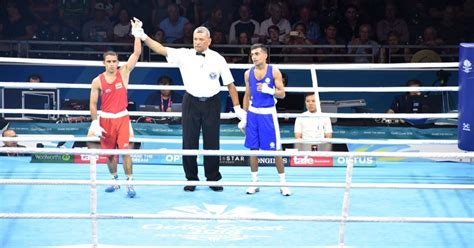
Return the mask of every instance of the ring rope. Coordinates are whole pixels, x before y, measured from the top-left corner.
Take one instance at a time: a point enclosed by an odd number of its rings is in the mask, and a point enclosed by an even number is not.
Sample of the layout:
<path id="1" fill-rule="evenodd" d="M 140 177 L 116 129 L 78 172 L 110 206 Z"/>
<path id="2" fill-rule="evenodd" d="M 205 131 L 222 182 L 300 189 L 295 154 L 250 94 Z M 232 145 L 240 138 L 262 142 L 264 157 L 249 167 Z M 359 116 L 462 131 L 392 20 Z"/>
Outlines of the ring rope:
<path id="1" fill-rule="evenodd" d="M 319 139 L 282 139 L 280 143 L 283 144 L 317 144 L 321 143 L 344 144 L 446 144 L 455 145 L 459 140 L 447 139 L 440 140 L 436 139 L 360 139 L 334 138 L 321 138 Z M 98 142 L 101 140 L 97 137 L 75 137 L 72 135 L 58 135 L 57 137 L 51 136 L 46 137 L 38 136 L 30 136 L 8 137 L 0 137 L 0 142 L 8 141 L 21 142 L 27 141 L 28 142 L 43 142 L 47 141 L 68 142 L 74 141 L 83 142 Z M 130 138 L 130 142 L 164 143 L 169 144 L 182 144 L 182 139 L 165 139 L 143 138 Z M 239 139 L 233 140 L 221 140 L 219 144 L 243 144 L 245 140 L 239 137 Z M 200 139 L 198 143 L 202 144 L 204 140 Z"/>
<path id="2" fill-rule="evenodd" d="M 415 87 L 405 86 L 403 87 L 285 87 L 285 92 L 314 92 L 316 88 L 320 92 L 372 92 L 376 93 L 387 92 L 409 92 L 413 91 L 434 92 L 441 92 L 450 91 L 454 92 L 459 91 L 459 86 L 433 87 Z M 91 84 L 49 83 L 43 82 L 40 84 L 30 85 L 32 84 L 24 84 L 27 82 L 0 82 L 0 87 L 9 88 L 46 89 L 50 89 L 54 88 L 59 89 L 63 88 L 68 89 L 91 89 Z M 184 91 L 185 87 L 182 85 L 161 85 L 139 84 L 128 84 L 128 90 L 179 90 Z M 243 92 L 245 91 L 245 87 L 240 86 L 236 87 L 238 91 Z M 220 86 L 221 91 L 228 91 L 228 87 Z"/>
<path id="3" fill-rule="evenodd" d="M 306 116 L 301 113 L 279 113 L 276 115 L 280 118 L 291 118 L 302 117 L 306 118 L 317 117 L 331 117 L 338 118 L 359 119 L 363 118 L 366 119 L 383 118 L 414 119 L 437 118 L 449 118 L 453 119 L 458 117 L 458 113 L 441 113 L 421 114 L 413 113 L 409 114 L 399 113 L 394 114 L 376 113 L 371 114 L 371 113 L 317 113 L 311 116 Z M 89 111 L 54 110 L 24 109 L 0 109 L 0 113 L 17 114 L 33 114 L 56 115 L 90 115 Z M 181 117 L 181 113 L 177 112 L 173 113 L 167 112 L 151 112 L 133 111 L 129 111 L 129 116 L 145 116 L 168 117 Z M 221 113 L 220 115 L 222 119 L 229 119 L 236 118 L 235 113 Z M 100 116 L 101 111 L 98 112 Z"/>
<path id="4" fill-rule="evenodd" d="M 394 157 L 417 158 L 441 158 L 445 159 L 450 158 L 474 158 L 474 152 L 448 152 L 444 153 L 436 152 L 351 152 L 299 151 L 275 151 L 253 150 L 210 150 L 180 149 L 168 149 L 164 148 L 158 149 L 121 150 L 113 149 L 82 149 L 60 148 L 28 148 L 0 147 L 0 152 L 17 153 L 29 153 L 52 154 L 74 154 L 105 155 L 175 155 L 194 156 L 198 155 L 209 156 L 219 156 L 223 155 L 236 156 L 324 156 L 331 157 L 335 156 L 346 157 Z"/>
<path id="5" fill-rule="evenodd" d="M 185 185 L 194 186 L 212 186 L 259 187 L 288 187 L 321 188 L 345 188 L 347 183 L 333 183 L 289 182 L 284 183 L 274 182 L 248 182 L 216 181 L 167 181 L 145 180 L 135 181 L 129 182 L 125 181 L 105 180 L 95 180 L 95 185 L 109 185 L 114 184 L 121 185 L 156 186 L 181 186 Z M 425 184 L 417 183 L 413 184 L 391 183 L 352 183 L 350 188 L 367 189 L 427 189 L 460 190 L 474 190 L 474 184 Z M 59 180 L 37 179 L 0 179 L 0 185 L 90 185 L 92 180 Z"/>
<path id="6" fill-rule="evenodd" d="M 443 62 L 441 63 L 406 63 L 384 64 L 357 63 L 349 64 L 280 64 L 277 66 L 281 69 L 286 69 L 305 70 L 309 69 L 328 70 L 361 70 L 365 69 L 378 70 L 398 70 L 421 69 L 431 69 L 435 70 L 449 68 L 459 68 L 459 62 Z M 13 65 L 17 64 L 28 65 L 75 66 L 94 66 L 103 67 L 102 61 L 78 60 L 46 59 L 4 57 L 0 57 L 0 63 Z M 138 62 L 135 67 L 154 68 L 177 68 L 177 66 L 173 64 L 164 62 Z M 249 64 L 229 64 L 230 68 L 235 69 L 249 69 Z M 124 64 L 123 61 L 120 65 Z"/>
<path id="7" fill-rule="evenodd" d="M 292 216 L 288 215 L 270 216 L 261 215 L 257 216 L 245 215 L 234 215 L 230 216 L 222 215 L 217 215 L 201 214 L 200 216 L 172 214 L 127 214 L 123 213 L 119 214 L 112 213 L 108 214 L 81 214 L 67 213 L 63 214 L 33 213 L 24 214 L 14 213 L 0 213 L 0 219 L 164 219 L 187 220 L 242 220 L 265 221 L 296 221 L 339 222 L 343 220 L 343 218 L 336 216 Z M 353 216 L 346 219 L 347 222 L 402 222 L 419 223 L 474 223 L 474 218 L 448 217 L 375 217 Z"/>

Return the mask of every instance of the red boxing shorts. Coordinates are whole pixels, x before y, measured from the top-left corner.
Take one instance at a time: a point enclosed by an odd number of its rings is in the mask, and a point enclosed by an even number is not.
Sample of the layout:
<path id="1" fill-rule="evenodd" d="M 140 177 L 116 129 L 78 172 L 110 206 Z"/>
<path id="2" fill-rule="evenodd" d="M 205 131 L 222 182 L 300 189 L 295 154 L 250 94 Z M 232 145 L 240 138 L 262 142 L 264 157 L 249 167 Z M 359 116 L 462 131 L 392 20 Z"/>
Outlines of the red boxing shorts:
<path id="1" fill-rule="evenodd" d="M 130 132 L 131 127 L 129 115 L 125 115 L 125 116 L 117 118 L 100 118 L 100 125 L 106 132 L 100 140 L 101 148 L 104 149 L 116 149 L 114 148 L 123 149 L 129 149 L 129 142 L 130 136 L 131 130 Z"/>

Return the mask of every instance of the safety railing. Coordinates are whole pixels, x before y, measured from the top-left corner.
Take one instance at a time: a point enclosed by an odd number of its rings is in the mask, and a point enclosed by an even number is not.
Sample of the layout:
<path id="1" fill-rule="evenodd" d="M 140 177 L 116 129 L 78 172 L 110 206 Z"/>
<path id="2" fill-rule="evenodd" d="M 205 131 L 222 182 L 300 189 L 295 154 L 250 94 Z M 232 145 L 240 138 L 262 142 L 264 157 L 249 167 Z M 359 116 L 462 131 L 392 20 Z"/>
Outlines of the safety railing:
<path id="1" fill-rule="evenodd" d="M 349 63 L 363 60 L 367 63 L 375 63 L 379 62 L 388 63 L 409 62 L 413 60 L 416 53 L 425 50 L 433 52 L 428 52 L 429 56 L 425 56 L 414 58 L 422 60 L 414 62 L 438 62 L 442 61 L 449 62 L 458 60 L 458 45 L 452 45 L 437 46 L 403 45 L 391 46 L 385 45 L 269 45 L 270 63 Z M 52 41 L 24 40 L 20 41 L 16 40 L 0 40 L 0 57 L 15 57 L 61 59 L 98 60 L 102 60 L 102 55 L 105 50 L 115 50 L 119 55 L 121 60 L 125 60 L 132 51 L 132 43 L 96 42 Z M 249 51 L 250 45 L 224 44 L 212 44 L 212 49 L 219 52 L 231 62 L 242 63 L 248 62 L 248 53 L 242 53 L 241 49 Z M 144 46 L 142 54 L 141 61 L 151 61 L 156 62 L 165 61 L 164 57 L 151 51 L 148 47 Z M 179 47 L 192 47 L 192 44 L 166 44 L 166 46 L 178 48 Z M 436 61 L 438 56 L 441 61 Z M 360 52 L 350 53 L 356 50 Z"/>

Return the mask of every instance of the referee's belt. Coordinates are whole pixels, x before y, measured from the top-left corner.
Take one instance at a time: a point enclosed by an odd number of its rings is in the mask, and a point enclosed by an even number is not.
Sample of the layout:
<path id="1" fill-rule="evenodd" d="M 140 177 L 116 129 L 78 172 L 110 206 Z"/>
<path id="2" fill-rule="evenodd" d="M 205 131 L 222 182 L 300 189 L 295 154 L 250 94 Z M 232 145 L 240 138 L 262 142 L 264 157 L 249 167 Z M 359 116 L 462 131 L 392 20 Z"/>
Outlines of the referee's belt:
<path id="1" fill-rule="evenodd" d="M 208 97 L 196 97 L 188 93 L 187 93 L 188 95 L 198 101 L 202 102 L 206 102 L 206 101 L 210 100 L 218 95 L 218 94 Z"/>

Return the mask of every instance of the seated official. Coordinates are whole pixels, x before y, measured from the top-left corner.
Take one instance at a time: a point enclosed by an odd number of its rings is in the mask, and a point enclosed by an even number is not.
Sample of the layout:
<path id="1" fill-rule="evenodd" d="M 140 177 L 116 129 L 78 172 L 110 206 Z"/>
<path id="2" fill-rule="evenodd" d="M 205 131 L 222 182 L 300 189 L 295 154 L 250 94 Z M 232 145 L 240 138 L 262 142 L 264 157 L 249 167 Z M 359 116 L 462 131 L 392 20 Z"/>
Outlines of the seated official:
<path id="1" fill-rule="evenodd" d="M 414 113 L 421 112 L 421 107 L 419 102 L 413 100 L 418 96 L 421 96 L 421 92 L 416 91 L 412 91 L 405 94 L 397 96 L 394 98 L 390 107 L 387 111 L 387 113 Z M 422 84 L 419 80 L 415 79 L 414 79 L 407 81 L 406 86 L 413 87 L 420 87 L 423 85 Z"/>
<path id="2" fill-rule="evenodd" d="M 181 103 L 182 101 L 182 97 L 180 94 L 173 92 L 170 90 L 161 90 L 153 93 L 148 96 L 145 102 L 146 105 L 151 105 L 160 106 L 160 111 L 163 112 L 171 112 L 173 107 L 173 103 Z M 172 85 L 173 83 L 171 78 L 167 76 L 162 76 L 158 79 L 157 84 L 160 85 Z"/>
<path id="3" fill-rule="evenodd" d="M 17 135 L 15 131 L 11 129 L 5 129 L 2 133 L 2 137 L 17 137 Z M 25 148 L 25 146 L 21 145 L 20 145 L 15 141 L 4 141 L 4 143 L 3 147 L 18 147 Z M 19 153 L 0 153 L 0 156 L 28 156 L 31 154 Z"/>
<path id="4" fill-rule="evenodd" d="M 311 140 L 323 138 L 332 138 L 332 133 L 333 133 L 331 121 L 329 117 L 315 117 L 316 109 L 315 94 L 311 92 L 305 95 L 305 103 L 307 111 L 303 113 L 303 117 L 297 117 L 295 121 L 294 129 L 295 139 Z M 333 146 L 329 143 L 323 143 L 321 144 L 294 144 L 296 149 L 306 151 L 310 150 L 331 151 Z M 306 117 L 304 116 L 315 116 L 314 117 Z"/>

